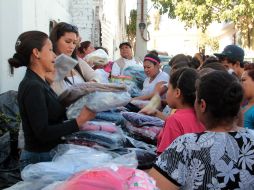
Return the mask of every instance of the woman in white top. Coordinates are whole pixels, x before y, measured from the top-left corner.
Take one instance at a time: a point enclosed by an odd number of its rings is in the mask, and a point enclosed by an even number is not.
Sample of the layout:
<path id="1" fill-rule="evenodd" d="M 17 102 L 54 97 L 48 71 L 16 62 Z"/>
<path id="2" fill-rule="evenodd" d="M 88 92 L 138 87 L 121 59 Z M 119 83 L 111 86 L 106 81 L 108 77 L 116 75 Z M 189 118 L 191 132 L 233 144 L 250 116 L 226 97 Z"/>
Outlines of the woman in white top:
<path id="1" fill-rule="evenodd" d="M 154 95 L 154 94 L 159 92 L 160 95 L 162 95 L 159 89 L 163 89 L 162 86 L 168 83 L 169 79 L 169 77 L 167 73 L 161 71 L 160 68 L 160 60 L 157 55 L 151 54 L 147 54 L 144 59 L 144 64 L 143 62 L 145 74 L 147 75 L 147 77 L 144 82 L 143 85 L 142 95 L 138 97 L 133 98 L 133 99 L 138 100 L 150 100 Z"/>
<path id="2" fill-rule="evenodd" d="M 96 76 L 94 71 L 86 62 L 81 59 L 77 59 L 76 53 L 76 49 L 78 41 L 78 35 L 79 35 L 77 27 L 67 23 L 63 22 L 61 22 L 56 25 L 53 29 L 50 34 L 50 40 L 52 41 L 53 47 L 54 52 L 58 55 L 62 54 L 62 53 L 71 57 L 78 60 L 79 63 L 75 66 L 75 68 L 71 70 L 65 78 L 64 80 L 60 81 L 56 81 L 51 84 L 51 86 L 55 92 L 59 95 L 60 94 L 71 85 L 93 80 L 94 81 L 96 81 Z"/>

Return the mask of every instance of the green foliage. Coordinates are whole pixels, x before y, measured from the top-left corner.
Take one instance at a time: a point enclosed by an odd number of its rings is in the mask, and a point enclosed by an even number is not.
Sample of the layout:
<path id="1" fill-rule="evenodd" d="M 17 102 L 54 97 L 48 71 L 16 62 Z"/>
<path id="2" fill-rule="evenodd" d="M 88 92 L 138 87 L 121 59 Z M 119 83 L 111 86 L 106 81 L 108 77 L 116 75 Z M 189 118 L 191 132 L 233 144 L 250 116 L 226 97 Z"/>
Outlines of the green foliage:
<path id="1" fill-rule="evenodd" d="M 206 49 L 204 48 L 209 47 L 211 48 L 213 52 L 217 52 L 219 49 L 219 40 L 216 38 L 209 37 L 206 33 L 202 33 L 198 36 L 200 36 L 199 45 L 199 47 L 202 49 Z"/>
<path id="2" fill-rule="evenodd" d="M 19 114 L 18 115 L 17 114 L 15 118 L 11 118 L 5 115 L 4 113 L 0 112 L 0 127 L 1 125 L 0 132 L 0 136 L 4 134 L 5 132 L 10 131 L 10 133 L 16 133 L 17 135 L 19 128 L 17 127 L 10 127 L 13 126 L 14 124 L 18 124 L 21 123 L 21 118 Z"/>
<path id="3" fill-rule="evenodd" d="M 233 22 L 237 28 L 243 35 L 247 35 L 250 29 L 252 29 L 254 25 L 254 1 L 252 0 L 192 0 L 152 0 L 155 4 L 155 5 L 160 11 L 160 13 L 167 13 L 169 17 L 173 19 L 177 18 L 181 21 L 185 22 L 187 28 L 188 27 L 196 26 L 202 29 L 203 33 L 207 29 L 208 25 L 214 21 L 221 22 Z"/>
<path id="4" fill-rule="evenodd" d="M 137 14 L 137 10 L 134 10 L 134 9 L 130 11 L 129 24 L 127 24 L 126 29 L 128 40 L 133 46 L 136 38 L 136 28 Z"/>

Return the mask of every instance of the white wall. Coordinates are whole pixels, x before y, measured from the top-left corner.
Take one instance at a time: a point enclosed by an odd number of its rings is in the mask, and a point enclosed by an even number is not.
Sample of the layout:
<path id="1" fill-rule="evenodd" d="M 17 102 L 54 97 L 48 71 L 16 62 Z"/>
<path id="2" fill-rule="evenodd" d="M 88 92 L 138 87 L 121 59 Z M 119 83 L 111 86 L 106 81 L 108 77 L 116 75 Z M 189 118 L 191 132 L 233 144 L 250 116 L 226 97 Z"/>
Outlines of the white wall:
<path id="1" fill-rule="evenodd" d="M 16 90 L 20 80 L 23 77 L 24 69 L 20 69 L 16 71 L 14 76 L 10 75 L 9 65 L 7 60 L 13 55 L 15 42 L 18 36 L 22 31 L 23 20 L 19 20 L 22 16 L 23 11 L 21 7 L 22 7 L 22 0 L 18 1 L 19 0 L 11 0 L 5 1 L 1 0 L 0 3 L 0 73 L 0 91 L 1 93 L 11 89 Z"/>
<path id="2" fill-rule="evenodd" d="M 14 48 L 16 40 L 21 33 L 30 30 L 39 30 L 49 34 L 49 24 L 52 19 L 58 22 L 64 21 L 72 24 L 76 24 L 80 29 L 80 32 L 83 40 L 92 40 L 97 37 L 92 33 L 94 18 L 93 19 L 94 11 L 93 0 L 0 0 L 0 93 L 10 90 L 16 90 L 25 73 L 26 67 L 15 69 L 13 77 L 10 74 L 9 69 L 9 65 L 7 61 L 14 53 Z M 118 47 L 119 43 L 123 41 L 123 36 L 125 36 L 125 26 L 123 25 L 125 21 L 125 0 L 99 0 L 102 5 L 103 14 L 106 22 L 101 26 L 104 30 L 104 36 L 102 36 L 102 45 L 109 49 L 111 57 L 114 58 L 115 53 L 118 57 L 118 52 L 115 51 L 115 47 Z"/>
<path id="3" fill-rule="evenodd" d="M 92 41 L 93 37 L 93 33 L 94 13 L 94 4 L 93 0 L 72 0 L 70 8 L 70 10 L 72 17 L 72 23 L 78 27 L 79 29 L 79 33 L 82 39 L 81 41 Z"/>
<path id="4" fill-rule="evenodd" d="M 126 13 L 126 3 L 129 3 L 124 0 L 103 0 L 103 10 L 100 16 L 101 16 L 102 37 L 102 46 L 108 49 L 110 55 L 112 60 L 114 60 L 120 57 L 120 55 L 118 47 L 121 42 L 126 41 L 126 29 L 125 25 Z"/>
<path id="5" fill-rule="evenodd" d="M 25 31 L 32 30 L 40 30 L 49 33 L 49 21 L 51 20 L 71 22 L 71 18 L 69 12 L 69 2 L 72 0 L 0 0 L 0 93 L 10 90 L 17 90 L 18 86 L 24 75 L 26 68 L 19 68 L 14 70 L 14 75 L 10 75 L 9 66 L 7 60 L 15 53 L 14 48 L 16 40 L 21 33 Z"/>

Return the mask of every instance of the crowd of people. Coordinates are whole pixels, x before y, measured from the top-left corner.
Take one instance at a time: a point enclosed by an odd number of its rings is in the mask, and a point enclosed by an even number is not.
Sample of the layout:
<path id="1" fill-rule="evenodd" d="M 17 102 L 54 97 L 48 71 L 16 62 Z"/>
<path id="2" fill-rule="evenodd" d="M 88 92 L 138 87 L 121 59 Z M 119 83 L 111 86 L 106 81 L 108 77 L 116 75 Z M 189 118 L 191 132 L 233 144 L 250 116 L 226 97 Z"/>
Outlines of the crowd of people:
<path id="1" fill-rule="evenodd" d="M 23 66 L 27 67 L 25 75 L 19 86 L 18 93 L 18 101 L 22 123 L 22 129 L 24 133 L 24 146 L 21 151 L 20 160 L 20 166 L 21 170 L 28 165 L 52 160 L 51 150 L 64 141 L 60 138 L 78 131 L 85 123 L 94 119 L 104 112 L 96 113 L 85 105 L 76 118 L 67 120 L 66 113 L 66 108 L 59 100 L 59 95 L 72 86 L 85 83 L 100 83 L 104 81 L 125 83 L 132 98 L 125 107 L 125 112 L 138 112 L 137 115 L 148 115 L 155 118 L 159 118 L 165 123 L 157 135 L 157 146 L 156 150 L 157 158 L 148 174 L 155 179 L 157 187 L 162 190 L 171 189 L 254 189 L 254 120 L 254 64 L 245 62 L 243 49 L 235 45 L 229 45 L 225 47 L 222 53 L 216 53 L 212 56 L 205 56 L 199 52 L 193 57 L 180 54 L 173 57 L 169 63 L 170 69 L 169 73 L 165 73 L 161 67 L 160 60 L 156 51 L 148 52 L 143 61 L 133 56 L 132 47 L 129 42 L 124 42 L 119 45 L 120 53 L 120 58 L 114 61 L 105 60 L 98 63 L 91 63 L 86 57 L 99 49 L 105 51 L 103 47 L 94 47 L 90 41 L 80 42 L 78 28 L 62 21 L 54 27 L 49 36 L 41 31 L 26 31 L 19 36 L 15 45 L 15 54 L 8 61 L 11 66 L 17 68 Z M 78 62 L 66 75 L 63 80 L 54 81 L 55 70 L 54 65 L 56 57 L 64 53 Z M 146 106 L 157 94 L 160 98 L 160 106 Z M 134 80 L 143 75 L 142 84 L 138 91 L 133 92 L 139 84 Z M 121 115 L 121 111 L 114 111 L 113 115 Z M 170 112 L 165 112 L 165 107 L 169 108 Z M 104 72 L 95 72 L 99 68 Z"/>

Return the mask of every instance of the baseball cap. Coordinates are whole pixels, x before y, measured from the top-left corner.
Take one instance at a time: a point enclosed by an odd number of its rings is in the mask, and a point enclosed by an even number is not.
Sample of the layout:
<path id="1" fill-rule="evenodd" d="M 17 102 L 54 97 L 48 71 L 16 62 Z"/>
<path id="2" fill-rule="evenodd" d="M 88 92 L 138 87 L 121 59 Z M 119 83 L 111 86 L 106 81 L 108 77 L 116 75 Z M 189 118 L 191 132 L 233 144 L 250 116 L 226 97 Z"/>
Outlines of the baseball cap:
<path id="1" fill-rule="evenodd" d="M 239 61 L 242 65 L 244 58 L 244 50 L 240 47 L 236 45 L 230 45 L 226 46 L 222 52 L 223 53 L 215 53 L 214 55 L 218 57 L 219 58 L 224 58 L 224 57 L 228 58 L 233 61 Z"/>
<path id="2" fill-rule="evenodd" d="M 120 48 L 125 45 L 130 47 L 131 48 L 132 48 L 131 44 L 128 42 L 123 42 L 119 45 L 119 49 Z"/>

